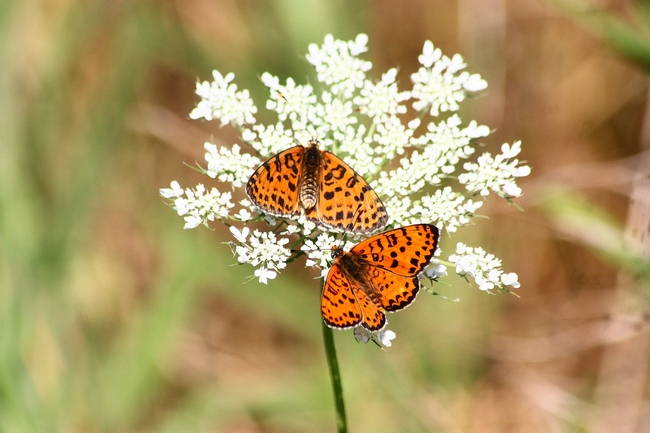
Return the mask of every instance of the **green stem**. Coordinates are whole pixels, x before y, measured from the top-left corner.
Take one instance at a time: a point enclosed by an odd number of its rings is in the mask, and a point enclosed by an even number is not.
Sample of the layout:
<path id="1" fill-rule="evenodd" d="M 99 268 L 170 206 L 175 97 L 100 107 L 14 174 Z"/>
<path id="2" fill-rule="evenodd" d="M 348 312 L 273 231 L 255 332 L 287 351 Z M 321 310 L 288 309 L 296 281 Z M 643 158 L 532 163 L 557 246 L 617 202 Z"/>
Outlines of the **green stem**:
<path id="1" fill-rule="evenodd" d="M 332 329 L 327 326 L 323 320 L 322 323 L 324 343 L 331 379 L 337 415 L 337 423 L 338 433 L 348 433 L 344 400 L 339 367 L 337 358 Z"/>

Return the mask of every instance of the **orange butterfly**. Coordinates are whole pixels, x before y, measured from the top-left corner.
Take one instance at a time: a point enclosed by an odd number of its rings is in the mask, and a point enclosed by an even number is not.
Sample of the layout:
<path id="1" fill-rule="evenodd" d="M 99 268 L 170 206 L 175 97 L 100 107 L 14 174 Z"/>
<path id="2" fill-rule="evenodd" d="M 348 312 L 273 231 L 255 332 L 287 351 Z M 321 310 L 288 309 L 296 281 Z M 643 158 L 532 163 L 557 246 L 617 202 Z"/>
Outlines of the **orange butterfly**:
<path id="1" fill-rule="evenodd" d="M 246 186 L 246 191 L 252 202 L 266 213 L 281 217 L 294 217 L 299 215 L 301 204 L 308 219 L 316 223 L 331 229 L 345 230 L 359 234 L 370 233 L 386 225 L 388 217 L 385 207 L 378 196 L 364 179 L 342 160 L 329 151 L 320 150 L 318 141 L 312 139 L 306 147 L 299 145 L 282 151 L 265 162 L 253 173 Z"/>
<path id="2" fill-rule="evenodd" d="M 325 323 L 332 328 L 344 329 L 361 325 L 369 331 L 377 331 L 383 328 L 386 322 L 385 312 L 392 312 L 400 310 L 412 303 L 419 290 L 418 274 L 427 266 L 433 256 L 439 242 L 439 232 L 436 226 L 428 224 L 416 224 L 388 231 L 372 237 L 357 244 L 349 252 L 345 252 L 339 247 L 332 248 L 332 257 L 336 259 L 327 276 L 321 299 L 321 310 Z"/>

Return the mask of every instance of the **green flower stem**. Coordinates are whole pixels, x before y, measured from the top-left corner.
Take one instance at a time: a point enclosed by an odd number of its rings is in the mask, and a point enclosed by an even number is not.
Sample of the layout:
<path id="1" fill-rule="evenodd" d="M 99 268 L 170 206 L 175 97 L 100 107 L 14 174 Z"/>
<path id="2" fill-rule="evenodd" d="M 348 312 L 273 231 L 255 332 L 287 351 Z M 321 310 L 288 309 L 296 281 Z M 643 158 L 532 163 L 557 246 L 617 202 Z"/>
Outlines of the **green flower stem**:
<path id="1" fill-rule="evenodd" d="M 332 329 L 327 326 L 324 321 L 321 321 L 322 325 L 324 342 L 334 396 L 337 415 L 337 428 L 338 433 L 348 433 L 344 399 L 339 368 Z"/>

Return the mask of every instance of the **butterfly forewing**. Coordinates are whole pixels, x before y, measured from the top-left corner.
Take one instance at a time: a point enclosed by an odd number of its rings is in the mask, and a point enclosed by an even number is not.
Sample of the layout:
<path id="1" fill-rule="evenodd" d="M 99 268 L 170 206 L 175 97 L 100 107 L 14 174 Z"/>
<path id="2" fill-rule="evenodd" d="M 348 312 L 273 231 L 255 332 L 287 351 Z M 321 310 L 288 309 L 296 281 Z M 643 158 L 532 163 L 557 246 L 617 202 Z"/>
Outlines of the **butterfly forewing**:
<path id="1" fill-rule="evenodd" d="M 265 212 L 272 215 L 284 217 L 295 216 L 300 213 L 299 190 L 303 173 L 303 163 L 305 150 L 304 146 L 296 146 L 277 154 L 261 165 L 250 178 L 246 186 L 246 192 L 253 203 Z"/>
<path id="2" fill-rule="evenodd" d="M 386 225 L 388 218 L 387 212 L 380 198 L 365 180 L 340 158 L 328 151 L 321 151 L 322 166 L 320 178 L 319 205 L 306 215 L 311 218 L 320 220 L 327 227 L 359 234 L 370 233 Z"/>
<path id="3" fill-rule="evenodd" d="M 409 226 L 398 228 L 372 237 L 358 244 L 350 251 L 357 255 L 370 266 L 375 266 L 401 276 L 414 276 L 421 272 L 431 259 L 437 247 L 439 236 L 438 227 L 428 224 L 417 224 Z"/>

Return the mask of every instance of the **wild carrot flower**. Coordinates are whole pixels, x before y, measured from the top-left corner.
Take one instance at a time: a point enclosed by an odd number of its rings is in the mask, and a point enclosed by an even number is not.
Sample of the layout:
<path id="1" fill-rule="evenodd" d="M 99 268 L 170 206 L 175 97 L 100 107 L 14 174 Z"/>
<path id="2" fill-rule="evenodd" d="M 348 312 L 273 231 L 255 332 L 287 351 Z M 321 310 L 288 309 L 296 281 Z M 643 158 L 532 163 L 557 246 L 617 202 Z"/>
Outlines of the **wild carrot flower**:
<path id="1" fill-rule="evenodd" d="M 209 190 L 202 185 L 184 189 L 175 181 L 159 192 L 185 221 L 185 228 L 190 229 L 217 220 L 231 225 L 233 251 L 239 263 L 253 266 L 252 275 L 264 284 L 273 279 L 298 255 L 307 255 L 306 267 L 318 268 L 324 277 L 331 263 L 330 249 L 338 245 L 347 251 L 359 238 L 348 234 L 344 242 L 341 233 L 319 227 L 303 216 L 294 220 L 266 215 L 244 196 L 243 188 L 251 175 L 264 160 L 285 149 L 318 138 L 321 147 L 336 154 L 368 181 L 385 205 L 389 218 L 387 229 L 421 222 L 434 224 L 450 236 L 473 222 L 476 212 L 492 192 L 508 201 L 521 195 L 517 180 L 528 175 L 531 169 L 515 158 L 521 152 L 521 143 L 503 144 L 500 154 L 483 153 L 476 156 L 478 144 L 490 134 L 490 128 L 474 121 L 464 122 L 456 112 L 466 97 L 487 87 L 487 83 L 478 75 L 464 71 L 467 65 L 459 54 L 447 57 L 429 41 L 425 41 L 418 70 L 411 75 L 412 89 L 399 89 L 396 68 L 389 69 L 377 81 L 368 75 L 373 65 L 361 56 L 367 51 L 368 36 L 361 34 L 352 41 L 336 40 L 329 34 L 322 45 L 310 44 L 306 58 L 315 70 L 315 86 L 298 83 L 289 77 L 285 82 L 266 72 L 260 78 L 271 94 L 265 106 L 277 114 L 278 122 L 268 125 L 258 124 L 255 115 L 258 111 L 247 90 L 238 90 L 233 73 L 213 72 L 213 81 L 198 83 L 196 93 L 202 98 L 190 115 L 192 119 L 219 120 L 222 125 L 232 125 L 240 131 L 242 141 L 225 148 L 205 142 L 207 167 L 202 172 L 222 184 Z M 478 247 L 470 247 L 459 243 L 455 252 L 443 260 L 441 249 L 419 278 L 432 281 L 447 274 L 445 263 L 454 265 L 457 275 L 472 279 L 482 291 L 519 287 L 516 274 L 503 272 L 500 260 Z M 388 347 L 396 334 L 386 329 L 373 333 L 357 328 L 355 335 L 360 342 L 371 340 Z M 267 230 L 250 230 L 247 224 L 266 220 Z"/>

